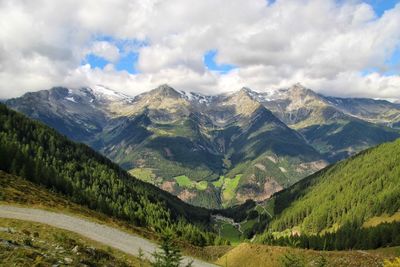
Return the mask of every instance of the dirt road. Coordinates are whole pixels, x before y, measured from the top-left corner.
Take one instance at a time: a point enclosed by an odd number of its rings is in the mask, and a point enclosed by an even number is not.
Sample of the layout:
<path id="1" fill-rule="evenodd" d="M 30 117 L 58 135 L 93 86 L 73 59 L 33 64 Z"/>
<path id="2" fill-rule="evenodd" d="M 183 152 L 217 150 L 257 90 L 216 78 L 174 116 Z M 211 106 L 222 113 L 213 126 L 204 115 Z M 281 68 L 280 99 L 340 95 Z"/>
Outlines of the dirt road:
<path id="1" fill-rule="evenodd" d="M 4 205 L 0 205 L 0 218 L 5 218 L 16 219 L 41 223 L 74 232 L 90 239 L 94 240 L 103 244 L 120 250 L 129 254 L 137 256 L 138 254 L 139 248 L 141 248 L 147 258 L 151 259 L 151 255 L 157 248 L 157 244 L 151 242 L 145 239 L 108 226 L 103 225 L 80 218 L 53 212 L 38 209 L 26 208 Z M 184 263 L 185 263 L 194 259 L 193 266 L 200 267 L 215 267 L 215 265 L 188 257 L 184 257 Z"/>

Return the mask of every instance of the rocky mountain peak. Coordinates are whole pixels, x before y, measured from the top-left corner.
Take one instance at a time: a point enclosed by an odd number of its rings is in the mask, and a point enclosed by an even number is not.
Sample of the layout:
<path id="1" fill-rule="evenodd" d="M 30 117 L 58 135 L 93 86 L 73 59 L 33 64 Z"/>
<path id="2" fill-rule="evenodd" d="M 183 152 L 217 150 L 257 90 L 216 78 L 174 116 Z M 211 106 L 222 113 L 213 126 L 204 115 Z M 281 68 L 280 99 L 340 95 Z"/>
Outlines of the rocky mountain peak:
<path id="1" fill-rule="evenodd" d="M 151 95 L 155 95 L 163 97 L 175 98 L 179 98 L 182 96 L 181 93 L 176 90 L 167 84 L 163 84 L 154 89 L 149 92 Z"/>
<path id="2" fill-rule="evenodd" d="M 230 94 L 230 97 L 244 97 L 253 99 L 254 98 L 253 96 L 257 94 L 256 92 L 251 90 L 250 88 L 246 87 L 242 87 L 241 89 L 237 91 Z"/>
<path id="3" fill-rule="evenodd" d="M 261 105 L 256 99 L 254 96 L 257 93 L 245 87 L 231 95 L 224 101 L 223 105 L 231 105 L 236 107 L 236 112 L 237 114 L 246 115 L 248 116 L 258 109 Z"/>
<path id="4" fill-rule="evenodd" d="M 308 89 L 304 86 L 299 82 L 298 82 L 294 84 L 289 88 L 298 89 Z"/>
<path id="5" fill-rule="evenodd" d="M 246 87 L 242 87 L 239 91 L 241 93 L 249 94 L 253 94 L 255 92 L 250 89 L 251 88 Z"/>
<path id="6" fill-rule="evenodd" d="M 318 96 L 318 94 L 313 91 L 312 90 L 307 88 L 301 84 L 300 83 L 296 83 L 287 89 L 287 90 L 290 95 L 307 96 Z"/>
<path id="7" fill-rule="evenodd" d="M 189 101 L 185 98 L 183 94 L 166 84 L 163 84 L 152 90 L 141 94 L 135 97 L 131 104 L 123 107 L 119 107 L 119 113 L 127 116 L 140 113 L 144 110 L 162 110 L 162 112 L 174 113 L 189 114 L 188 107 L 190 105 Z"/>
<path id="8" fill-rule="evenodd" d="M 299 83 L 297 83 L 290 87 L 286 90 L 286 94 L 284 94 L 286 98 L 290 99 L 292 109 L 297 108 L 308 105 L 309 106 L 323 106 L 327 105 L 325 99 L 315 92 L 305 87 Z"/>

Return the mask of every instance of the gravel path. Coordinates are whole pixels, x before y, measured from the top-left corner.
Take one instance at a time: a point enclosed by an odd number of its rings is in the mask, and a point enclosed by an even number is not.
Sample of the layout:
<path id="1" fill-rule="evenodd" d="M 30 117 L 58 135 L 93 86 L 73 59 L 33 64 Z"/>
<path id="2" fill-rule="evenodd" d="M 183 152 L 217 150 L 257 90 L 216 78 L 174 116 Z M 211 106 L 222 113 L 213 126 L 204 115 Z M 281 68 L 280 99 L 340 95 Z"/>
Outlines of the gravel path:
<path id="1" fill-rule="evenodd" d="M 80 218 L 53 212 L 38 209 L 26 208 L 4 205 L 0 205 L 0 218 L 6 218 L 37 222 L 49 225 L 76 233 L 106 245 L 120 250 L 129 254 L 137 256 L 138 254 L 139 248 L 141 248 L 147 258 L 151 259 L 151 255 L 157 248 L 157 244 L 151 242 L 143 238 L 118 230 L 114 228 L 85 220 Z M 198 267 L 210 267 L 217 266 L 189 257 L 184 257 L 184 263 L 185 263 L 194 259 L 193 266 Z"/>

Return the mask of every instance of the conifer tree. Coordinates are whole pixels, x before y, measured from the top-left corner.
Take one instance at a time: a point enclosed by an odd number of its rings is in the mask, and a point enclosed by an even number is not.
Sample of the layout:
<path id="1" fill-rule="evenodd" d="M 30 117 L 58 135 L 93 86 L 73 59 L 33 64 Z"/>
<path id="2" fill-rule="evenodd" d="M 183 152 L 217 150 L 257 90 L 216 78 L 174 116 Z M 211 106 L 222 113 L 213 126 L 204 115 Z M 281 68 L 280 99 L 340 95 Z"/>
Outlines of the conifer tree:
<path id="1" fill-rule="evenodd" d="M 162 242 L 160 246 L 160 251 L 156 251 L 152 254 L 154 258 L 154 261 L 150 264 L 154 267 L 177 267 L 181 266 L 181 263 L 183 259 L 182 255 L 178 247 L 174 244 L 173 240 L 172 235 L 171 233 L 165 233 L 162 237 Z M 192 266 L 192 263 L 188 263 L 185 267 L 189 267 Z"/>

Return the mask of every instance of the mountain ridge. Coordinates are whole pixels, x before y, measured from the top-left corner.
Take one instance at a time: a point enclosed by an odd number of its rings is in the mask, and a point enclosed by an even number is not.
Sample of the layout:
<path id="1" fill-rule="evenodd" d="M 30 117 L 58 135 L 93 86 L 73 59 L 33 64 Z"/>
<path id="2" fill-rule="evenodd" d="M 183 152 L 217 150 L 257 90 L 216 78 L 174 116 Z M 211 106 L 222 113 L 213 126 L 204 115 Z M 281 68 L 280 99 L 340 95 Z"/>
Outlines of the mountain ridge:
<path id="1" fill-rule="evenodd" d="M 165 84 L 134 97 L 124 95 L 103 87 L 74 89 L 58 88 L 28 94 L 20 98 L 8 100 L 7 105 L 35 119 L 40 120 L 76 141 L 85 142 L 138 177 L 178 196 L 189 203 L 207 207 L 218 208 L 244 202 L 248 197 L 261 202 L 277 191 L 326 166 L 327 162 L 334 162 L 373 145 L 392 140 L 400 136 L 397 130 L 348 115 L 332 104 L 324 97 L 299 84 L 271 93 L 259 93 L 245 87 L 235 92 L 209 96 L 176 90 Z"/>

